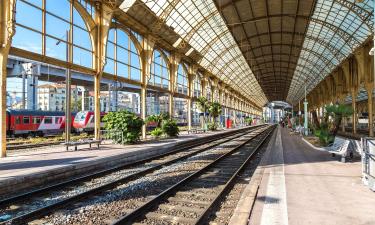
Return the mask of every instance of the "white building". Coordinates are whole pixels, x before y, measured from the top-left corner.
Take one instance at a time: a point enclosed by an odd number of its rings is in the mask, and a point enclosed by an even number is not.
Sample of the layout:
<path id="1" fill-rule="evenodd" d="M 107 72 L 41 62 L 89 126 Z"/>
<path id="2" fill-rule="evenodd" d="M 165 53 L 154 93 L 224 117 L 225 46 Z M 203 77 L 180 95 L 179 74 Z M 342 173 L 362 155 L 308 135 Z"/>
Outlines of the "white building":
<path id="1" fill-rule="evenodd" d="M 129 111 L 133 112 L 137 114 L 140 114 L 140 95 L 136 93 L 122 92 L 118 92 L 118 109 L 125 109 Z"/>
<path id="2" fill-rule="evenodd" d="M 100 94 L 100 110 L 103 111 L 109 111 L 109 96 L 108 91 L 101 91 Z M 88 109 L 85 108 L 85 110 L 92 111 L 94 111 L 94 106 L 95 108 L 94 101 L 94 92 L 92 91 L 90 91 L 88 95 L 89 96 L 85 98 L 85 101 L 89 100 L 88 101 Z"/>
<path id="3" fill-rule="evenodd" d="M 66 96 L 65 89 L 65 84 L 44 84 L 38 86 L 37 96 L 38 108 L 38 109 L 42 110 L 57 111 L 64 111 L 65 109 Z M 78 99 L 81 94 L 80 88 L 72 84 L 71 89 L 71 97 L 72 101 L 78 101 Z"/>

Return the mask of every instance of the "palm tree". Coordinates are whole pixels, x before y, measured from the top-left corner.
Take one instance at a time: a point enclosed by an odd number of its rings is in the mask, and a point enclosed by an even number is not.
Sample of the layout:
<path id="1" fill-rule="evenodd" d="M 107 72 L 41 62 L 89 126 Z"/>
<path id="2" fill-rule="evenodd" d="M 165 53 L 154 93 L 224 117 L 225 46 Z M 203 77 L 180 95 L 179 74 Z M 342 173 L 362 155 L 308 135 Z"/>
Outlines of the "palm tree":
<path id="1" fill-rule="evenodd" d="M 326 106 L 326 111 L 327 117 L 331 116 L 333 118 L 333 122 L 331 127 L 330 132 L 333 136 L 336 136 L 339 129 L 340 123 L 341 125 L 342 118 L 349 116 L 350 116 L 353 114 L 353 110 L 351 106 L 346 105 L 342 104 L 337 104 L 339 105 L 334 105 Z"/>
<path id="2" fill-rule="evenodd" d="M 217 117 L 219 117 L 222 111 L 222 109 L 221 105 L 217 102 L 214 102 L 209 105 L 208 110 L 209 113 L 212 118 L 213 122 L 215 126 L 213 127 L 216 127 L 217 121 Z"/>
<path id="3" fill-rule="evenodd" d="M 353 114 L 353 110 L 350 106 L 342 104 L 338 104 L 336 105 L 330 105 L 325 107 L 325 112 L 323 120 L 319 123 L 319 121 L 315 119 L 314 120 L 314 134 L 318 137 L 320 141 L 323 145 L 327 145 L 333 142 L 336 136 L 343 117 L 349 116 Z"/>
<path id="4" fill-rule="evenodd" d="M 208 101 L 205 97 L 202 96 L 197 99 L 197 106 L 199 110 L 203 113 L 203 125 L 205 128 L 206 120 L 206 114 L 208 110 L 209 106 L 209 102 Z"/>
<path id="5" fill-rule="evenodd" d="M 147 123 L 151 122 L 155 122 L 157 124 L 156 127 L 157 128 L 161 128 L 161 125 L 163 121 L 168 119 L 169 118 L 169 114 L 167 113 L 161 113 L 159 114 L 151 115 L 148 117 L 147 117 L 146 121 Z"/>

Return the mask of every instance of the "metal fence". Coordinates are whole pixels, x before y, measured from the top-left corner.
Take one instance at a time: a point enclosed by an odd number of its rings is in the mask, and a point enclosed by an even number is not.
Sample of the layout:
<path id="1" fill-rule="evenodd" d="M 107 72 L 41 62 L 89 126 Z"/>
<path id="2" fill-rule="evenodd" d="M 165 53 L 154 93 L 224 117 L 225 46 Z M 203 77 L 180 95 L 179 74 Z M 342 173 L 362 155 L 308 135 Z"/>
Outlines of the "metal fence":
<path id="1" fill-rule="evenodd" d="M 362 146 L 363 146 L 361 154 L 362 156 L 362 179 L 365 185 L 367 185 L 371 190 L 375 191 L 375 138 L 371 138 L 365 137 L 367 138 L 362 138 Z"/>
<path id="2" fill-rule="evenodd" d="M 102 142 L 109 143 L 123 143 L 123 132 L 115 130 L 100 130 L 100 137 L 102 141 Z"/>

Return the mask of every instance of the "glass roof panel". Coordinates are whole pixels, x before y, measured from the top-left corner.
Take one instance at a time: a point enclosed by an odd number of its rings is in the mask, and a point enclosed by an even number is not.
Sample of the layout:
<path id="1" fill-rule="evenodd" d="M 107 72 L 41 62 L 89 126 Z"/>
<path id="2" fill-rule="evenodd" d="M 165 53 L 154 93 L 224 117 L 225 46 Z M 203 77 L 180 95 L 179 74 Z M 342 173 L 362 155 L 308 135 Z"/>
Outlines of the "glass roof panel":
<path id="1" fill-rule="evenodd" d="M 225 81 L 229 81 L 229 85 L 260 106 L 262 106 L 268 101 L 241 52 L 233 37 L 230 33 L 224 21 L 220 15 L 213 1 L 201 0 L 141 0 L 159 17 L 166 22 L 166 24 L 172 27 L 177 34 L 178 34 L 196 50 L 201 53 L 203 57 L 200 61 L 199 64 L 217 76 Z"/>
<path id="2" fill-rule="evenodd" d="M 310 38 L 305 38 L 302 51 L 299 57 L 309 59 L 309 61 L 300 59 L 297 64 L 289 91 L 287 101 L 295 103 L 304 97 L 304 84 L 307 85 L 307 90 L 310 91 L 322 80 L 328 75 L 348 56 L 371 35 L 373 11 L 372 8 L 373 0 L 365 0 L 360 3 L 355 0 L 348 0 L 345 2 L 341 0 L 317 0 L 317 4 L 311 20 L 306 35 Z"/>

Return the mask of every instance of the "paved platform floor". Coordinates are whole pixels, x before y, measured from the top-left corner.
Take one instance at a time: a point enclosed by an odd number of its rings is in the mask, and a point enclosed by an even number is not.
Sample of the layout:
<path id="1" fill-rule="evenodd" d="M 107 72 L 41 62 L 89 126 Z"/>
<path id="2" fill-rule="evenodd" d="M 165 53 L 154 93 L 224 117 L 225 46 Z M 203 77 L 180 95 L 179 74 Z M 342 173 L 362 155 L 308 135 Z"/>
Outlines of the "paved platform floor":
<path id="1" fill-rule="evenodd" d="M 66 151 L 64 146 L 56 146 L 38 149 L 39 150 L 23 151 L 18 152 L 14 151 L 9 151 L 8 157 L 0 159 L 0 183 L 5 180 L 18 178 L 44 171 L 50 170 L 97 160 L 130 152 L 154 148 L 164 147 L 177 142 L 194 139 L 200 137 L 216 134 L 222 132 L 226 132 L 223 129 L 222 131 L 210 132 L 198 134 L 191 134 L 183 133 L 177 138 L 164 139 L 157 142 L 149 142 L 131 145 L 103 144 L 98 151 L 95 146 L 91 151 L 86 145 L 78 146 L 78 151 L 74 151 L 72 147 L 70 151 Z"/>
<path id="2" fill-rule="evenodd" d="M 273 225 L 282 224 L 305 225 L 303 224 L 320 225 L 365 225 L 375 224 L 375 192 L 371 191 L 361 183 L 361 164 L 359 160 L 354 160 L 353 162 L 343 163 L 339 162 L 339 157 L 333 158 L 330 154 L 312 149 L 308 146 L 296 135 L 290 135 L 287 129 L 278 127 L 278 132 L 274 141 L 274 147 L 267 161 L 255 204 L 251 215 L 249 224 Z"/>

